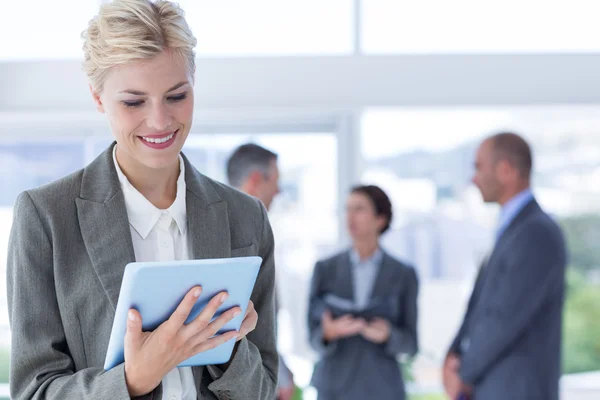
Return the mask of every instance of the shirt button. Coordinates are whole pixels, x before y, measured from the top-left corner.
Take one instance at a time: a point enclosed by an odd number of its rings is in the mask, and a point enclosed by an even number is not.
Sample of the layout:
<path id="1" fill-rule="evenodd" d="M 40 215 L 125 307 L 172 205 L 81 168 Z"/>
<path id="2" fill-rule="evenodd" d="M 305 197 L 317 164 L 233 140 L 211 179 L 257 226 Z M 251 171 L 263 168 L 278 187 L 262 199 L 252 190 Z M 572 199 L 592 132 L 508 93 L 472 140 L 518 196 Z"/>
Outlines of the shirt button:
<path id="1" fill-rule="evenodd" d="M 167 241 L 165 240 L 163 240 L 162 243 L 161 243 L 163 247 L 168 247 L 169 245 Z"/>
<path id="2" fill-rule="evenodd" d="M 168 399 L 171 400 L 178 400 L 177 396 L 173 395 Z"/>

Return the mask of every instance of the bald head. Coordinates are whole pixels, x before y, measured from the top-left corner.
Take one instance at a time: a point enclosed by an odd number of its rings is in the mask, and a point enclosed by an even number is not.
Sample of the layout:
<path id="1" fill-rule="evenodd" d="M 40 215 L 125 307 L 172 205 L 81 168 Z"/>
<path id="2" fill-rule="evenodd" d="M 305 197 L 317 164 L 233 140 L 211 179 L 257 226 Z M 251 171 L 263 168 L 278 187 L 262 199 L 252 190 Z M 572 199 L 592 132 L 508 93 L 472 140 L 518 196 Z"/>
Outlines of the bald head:
<path id="1" fill-rule="evenodd" d="M 487 139 L 490 143 L 495 163 L 496 162 L 504 160 L 519 172 L 519 174 L 522 179 L 529 180 L 532 169 L 532 155 L 530 146 L 522 137 L 514 133 L 504 132 L 495 135 Z"/>
<path id="2" fill-rule="evenodd" d="M 486 139 L 480 146 L 476 154 L 475 167 L 475 174 L 472 182 L 479 188 L 485 202 L 492 202 L 503 204 L 523 190 L 529 187 L 532 168 L 532 160 L 531 149 L 525 140 L 517 134 L 511 133 L 500 133 Z"/>

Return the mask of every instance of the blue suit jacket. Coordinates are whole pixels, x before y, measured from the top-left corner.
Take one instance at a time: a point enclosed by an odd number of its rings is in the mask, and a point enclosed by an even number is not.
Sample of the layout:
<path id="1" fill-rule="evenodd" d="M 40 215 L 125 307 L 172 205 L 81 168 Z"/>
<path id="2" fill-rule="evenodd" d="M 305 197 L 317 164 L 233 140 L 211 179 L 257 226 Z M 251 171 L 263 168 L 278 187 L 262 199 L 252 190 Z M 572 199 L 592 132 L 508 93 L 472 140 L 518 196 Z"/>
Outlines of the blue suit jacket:
<path id="1" fill-rule="evenodd" d="M 493 400 L 519 399 L 530 400 L 559 400 L 559 380 L 561 373 L 561 340 L 566 254 L 564 239 L 560 228 L 539 206 L 535 200 L 531 200 L 518 214 L 499 238 L 487 264 L 482 269 L 476 282 L 463 323 L 450 349 L 461 356 L 460 375 L 465 382 L 474 386 L 474 399 Z"/>

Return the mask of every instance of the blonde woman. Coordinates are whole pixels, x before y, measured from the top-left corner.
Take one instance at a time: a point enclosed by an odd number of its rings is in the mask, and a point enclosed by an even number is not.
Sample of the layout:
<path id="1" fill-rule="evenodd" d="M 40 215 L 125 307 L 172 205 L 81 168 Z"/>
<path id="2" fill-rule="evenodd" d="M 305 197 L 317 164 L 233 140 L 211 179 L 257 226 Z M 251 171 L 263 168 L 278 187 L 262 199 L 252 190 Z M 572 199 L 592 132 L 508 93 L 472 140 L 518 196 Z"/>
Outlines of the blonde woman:
<path id="1" fill-rule="evenodd" d="M 273 290 L 274 284 L 273 237 L 264 207 L 256 200 L 199 174 L 181 153 L 192 123 L 194 94 L 195 40 L 179 7 L 169 1 L 121 0 L 105 3 L 84 34 L 84 68 L 97 109 L 106 115 L 116 141 L 86 168 L 49 185 L 22 193 L 16 203 L 8 257 L 8 300 L 12 337 L 10 381 L 12 399 L 129 399 L 136 396 L 148 399 L 272 399 L 275 393 L 277 364 L 275 343 Z M 258 255 L 264 260 L 240 331 L 212 336 L 241 309 L 235 308 L 210 323 L 224 293 L 219 294 L 191 324 L 183 324 L 202 288 L 192 288 L 171 317 L 153 332 L 143 332 L 140 314 L 130 309 L 125 345 L 125 363 L 105 373 L 103 365 L 125 264 L 134 261 L 161 261 Z M 238 340 L 229 364 L 190 368 L 175 368 L 182 360 L 229 340 Z"/>

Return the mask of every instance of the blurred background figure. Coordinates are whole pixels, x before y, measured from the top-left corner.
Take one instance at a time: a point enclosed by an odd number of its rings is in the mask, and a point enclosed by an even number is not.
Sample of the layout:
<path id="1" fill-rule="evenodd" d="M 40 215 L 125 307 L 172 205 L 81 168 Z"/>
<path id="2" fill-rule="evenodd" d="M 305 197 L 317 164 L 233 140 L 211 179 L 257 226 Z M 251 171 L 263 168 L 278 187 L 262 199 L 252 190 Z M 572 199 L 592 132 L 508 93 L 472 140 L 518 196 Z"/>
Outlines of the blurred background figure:
<path id="1" fill-rule="evenodd" d="M 278 155 L 256 144 L 250 143 L 242 145 L 236 149 L 230 157 L 227 163 L 227 176 L 230 185 L 262 201 L 268 211 L 276 195 L 280 193 L 279 184 L 279 180 Z"/>
<path id="2" fill-rule="evenodd" d="M 247 143 L 236 148 L 227 161 L 227 177 L 230 185 L 262 201 L 268 211 L 276 195 L 280 192 L 279 183 L 278 155 L 273 152 L 253 143 Z M 278 400 L 289 400 L 293 397 L 295 389 L 293 375 L 285 363 L 284 358 L 279 356 Z"/>
<path id="3" fill-rule="evenodd" d="M 561 344 L 566 258 L 565 244 L 561 230 L 552 218 L 545 213 L 534 198 L 530 185 L 532 166 L 531 149 L 525 140 L 513 133 L 501 133 L 484 140 L 476 154 L 474 183 L 480 191 L 485 202 L 497 203 L 502 207 L 496 233 L 496 242 L 492 253 L 480 269 L 464 320 L 447 356 L 443 370 L 445 390 L 451 399 L 458 399 L 460 395 L 475 399 L 496 400 L 507 399 L 558 400 L 561 369 Z"/>
<path id="4" fill-rule="evenodd" d="M 352 241 L 352 247 L 332 257 L 318 262 L 315 267 L 311 288 L 308 320 L 311 344 L 320 356 L 311 381 L 318 391 L 318 400 L 405 399 L 404 382 L 397 357 L 404 353 L 414 357 L 418 349 L 417 328 L 417 305 L 418 283 L 415 270 L 391 257 L 379 247 L 379 237 L 389 229 L 392 219 L 392 205 L 387 195 L 377 186 L 358 186 L 353 188 L 347 202 L 347 225 Z"/>

